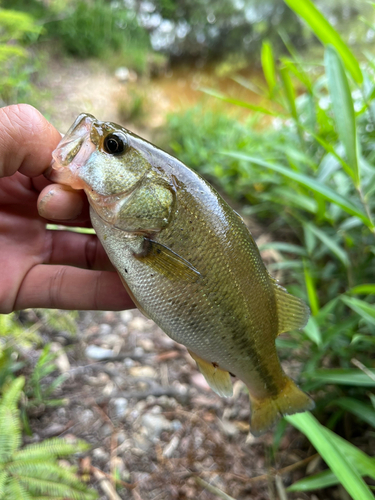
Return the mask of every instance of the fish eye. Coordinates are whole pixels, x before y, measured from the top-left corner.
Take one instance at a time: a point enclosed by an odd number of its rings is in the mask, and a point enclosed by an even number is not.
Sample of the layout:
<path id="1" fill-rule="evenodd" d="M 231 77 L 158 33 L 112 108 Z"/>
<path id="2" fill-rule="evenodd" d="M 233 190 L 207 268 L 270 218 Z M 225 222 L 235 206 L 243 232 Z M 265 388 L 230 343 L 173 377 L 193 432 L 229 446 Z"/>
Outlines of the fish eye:
<path id="1" fill-rule="evenodd" d="M 126 150 L 127 144 L 126 136 L 120 133 L 112 133 L 107 136 L 104 140 L 104 148 L 107 153 L 115 155 L 118 155 L 122 153 Z"/>

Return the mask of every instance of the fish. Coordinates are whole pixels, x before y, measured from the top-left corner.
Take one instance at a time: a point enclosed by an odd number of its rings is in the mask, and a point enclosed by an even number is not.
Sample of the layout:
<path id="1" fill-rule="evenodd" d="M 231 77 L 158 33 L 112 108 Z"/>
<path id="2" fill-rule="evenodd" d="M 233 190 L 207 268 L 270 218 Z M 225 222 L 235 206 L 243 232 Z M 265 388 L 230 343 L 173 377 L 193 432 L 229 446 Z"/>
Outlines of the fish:
<path id="1" fill-rule="evenodd" d="M 241 379 L 248 389 L 250 402 L 250 433 L 259 436 L 269 430 L 280 417 L 313 409 L 315 402 L 282 370 L 274 341 L 279 334 L 304 327 L 309 319 L 309 309 L 302 300 L 288 293 L 270 274 L 263 263 L 258 247 L 243 220 L 206 180 L 176 158 L 121 126 L 111 122 L 99 121 L 93 115 L 82 113 L 75 121 L 53 153 L 53 160 L 47 177 L 52 181 L 85 191 L 89 202 L 92 226 L 129 294 L 141 312 L 156 323 L 172 339 L 185 346 L 210 386 L 219 396 L 229 397 L 233 395 L 232 376 Z"/>

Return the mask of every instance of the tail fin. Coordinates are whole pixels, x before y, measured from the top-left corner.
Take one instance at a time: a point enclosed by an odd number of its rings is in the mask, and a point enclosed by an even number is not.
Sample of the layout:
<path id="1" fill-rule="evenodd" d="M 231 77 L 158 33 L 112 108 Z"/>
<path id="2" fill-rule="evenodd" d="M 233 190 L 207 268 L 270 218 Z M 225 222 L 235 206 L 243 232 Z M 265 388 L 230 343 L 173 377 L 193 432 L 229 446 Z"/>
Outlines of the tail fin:
<path id="1" fill-rule="evenodd" d="M 291 379 L 287 378 L 287 382 L 284 388 L 276 397 L 272 397 L 260 400 L 253 398 L 250 392 L 251 410 L 250 432 L 255 436 L 259 436 L 264 433 L 272 427 L 280 417 L 313 409 L 315 405 L 313 401 L 308 395 L 298 388 L 296 384 Z"/>

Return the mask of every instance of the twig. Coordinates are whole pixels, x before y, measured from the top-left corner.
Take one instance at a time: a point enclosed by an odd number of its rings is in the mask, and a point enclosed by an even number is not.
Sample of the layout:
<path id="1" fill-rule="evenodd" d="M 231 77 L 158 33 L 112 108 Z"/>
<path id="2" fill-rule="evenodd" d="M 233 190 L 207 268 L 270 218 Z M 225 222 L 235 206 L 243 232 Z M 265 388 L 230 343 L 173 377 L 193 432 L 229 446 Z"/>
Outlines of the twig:
<path id="1" fill-rule="evenodd" d="M 98 481 L 101 488 L 104 494 L 108 496 L 109 500 L 121 500 L 121 499 L 108 479 L 107 479 L 105 474 L 101 471 L 92 466 L 91 468 L 94 476 Z"/>
<path id="2" fill-rule="evenodd" d="M 275 478 L 275 482 L 278 495 L 280 500 L 288 500 L 287 497 L 287 495 L 283 484 L 282 479 L 280 475 L 276 475 Z"/>
<path id="3" fill-rule="evenodd" d="M 137 483 L 128 483 L 119 479 L 116 479 L 116 483 L 117 482 L 122 486 L 128 489 L 134 489 L 137 485 Z M 96 470 L 97 471 L 98 471 L 107 478 L 110 479 L 111 479 L 111 475 L 102 471 L 91 465 L 91 470 L 94 475 Z"/>
<path id="4" fill-rule="evenodd" d="M 358 360 L 354 358 L 352 358 L 351 361 L 352 364 L 356 366 L 368 376 L 371 380 L 375 381 L 375 376 L 373 372 L 372 372 L 364 365 Z"/>
<path id="5" fill-rule="evenodd" d="M 286 473 L 291 472 L 306 465 L 315 458 L 320 455 L 317 453 L 300 461 L 290 465 L 278 470 L 273 470 L 273 474 L 276 475 L 280 475 L 280 476 Z M 248 478 L 248 482 L 251 483 L 255 483 L 261 481 L 267 480 L 271 474 L 267 473 L 269 474 L 265 474 L 251 478 Z"/>
<path id="6" fill-rule="evenodd" d="M 198 476 L 192 476 L 195 481 L 201 486 L 219 497 L 224 500 L 235 500 L 234 498 L 228 495 L 224 492 L 218 488 L 208 483 L 202 479 Z"/>

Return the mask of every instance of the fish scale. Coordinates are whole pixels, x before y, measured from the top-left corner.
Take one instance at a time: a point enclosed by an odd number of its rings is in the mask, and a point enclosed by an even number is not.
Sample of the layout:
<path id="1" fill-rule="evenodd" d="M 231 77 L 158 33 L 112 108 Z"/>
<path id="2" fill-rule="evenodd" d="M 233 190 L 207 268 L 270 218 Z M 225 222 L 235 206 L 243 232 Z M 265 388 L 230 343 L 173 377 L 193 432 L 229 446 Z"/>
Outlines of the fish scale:
<path id="1" fill-rule="evenodd" d="M 91 205 L 90 213 L 93 226 L 109 257 L 137 306 L 173 339 L 186 346 L 210 385 L 219 395 L 230 396 L 232 392 L 230 373 L 242 379 L 248 388 L 251 402 L 251 433 L 258 435 L 270 428 L 280 416 L 313 408 L 313 401 L 282 371 L 275 346 L 275 338 L 280 333 L 305 326 L 309 312 L 305 304 L 278 286 L 265 267 L 256 244 L 241 218 L 204 179 L 176 159 L 118 125 L 98 121 L 90 115 L 82 115 L 54 154 L 52 180 L 84 189 Z M 106 141 L 120 141 L 120 154 L 112 154 Z M 69 144 L 77 145 L 77 136 L 83 149 L 79 152 L 69 152 Z M 79 164 L 75 163 L 75 154 L 79 159 Z"/>

